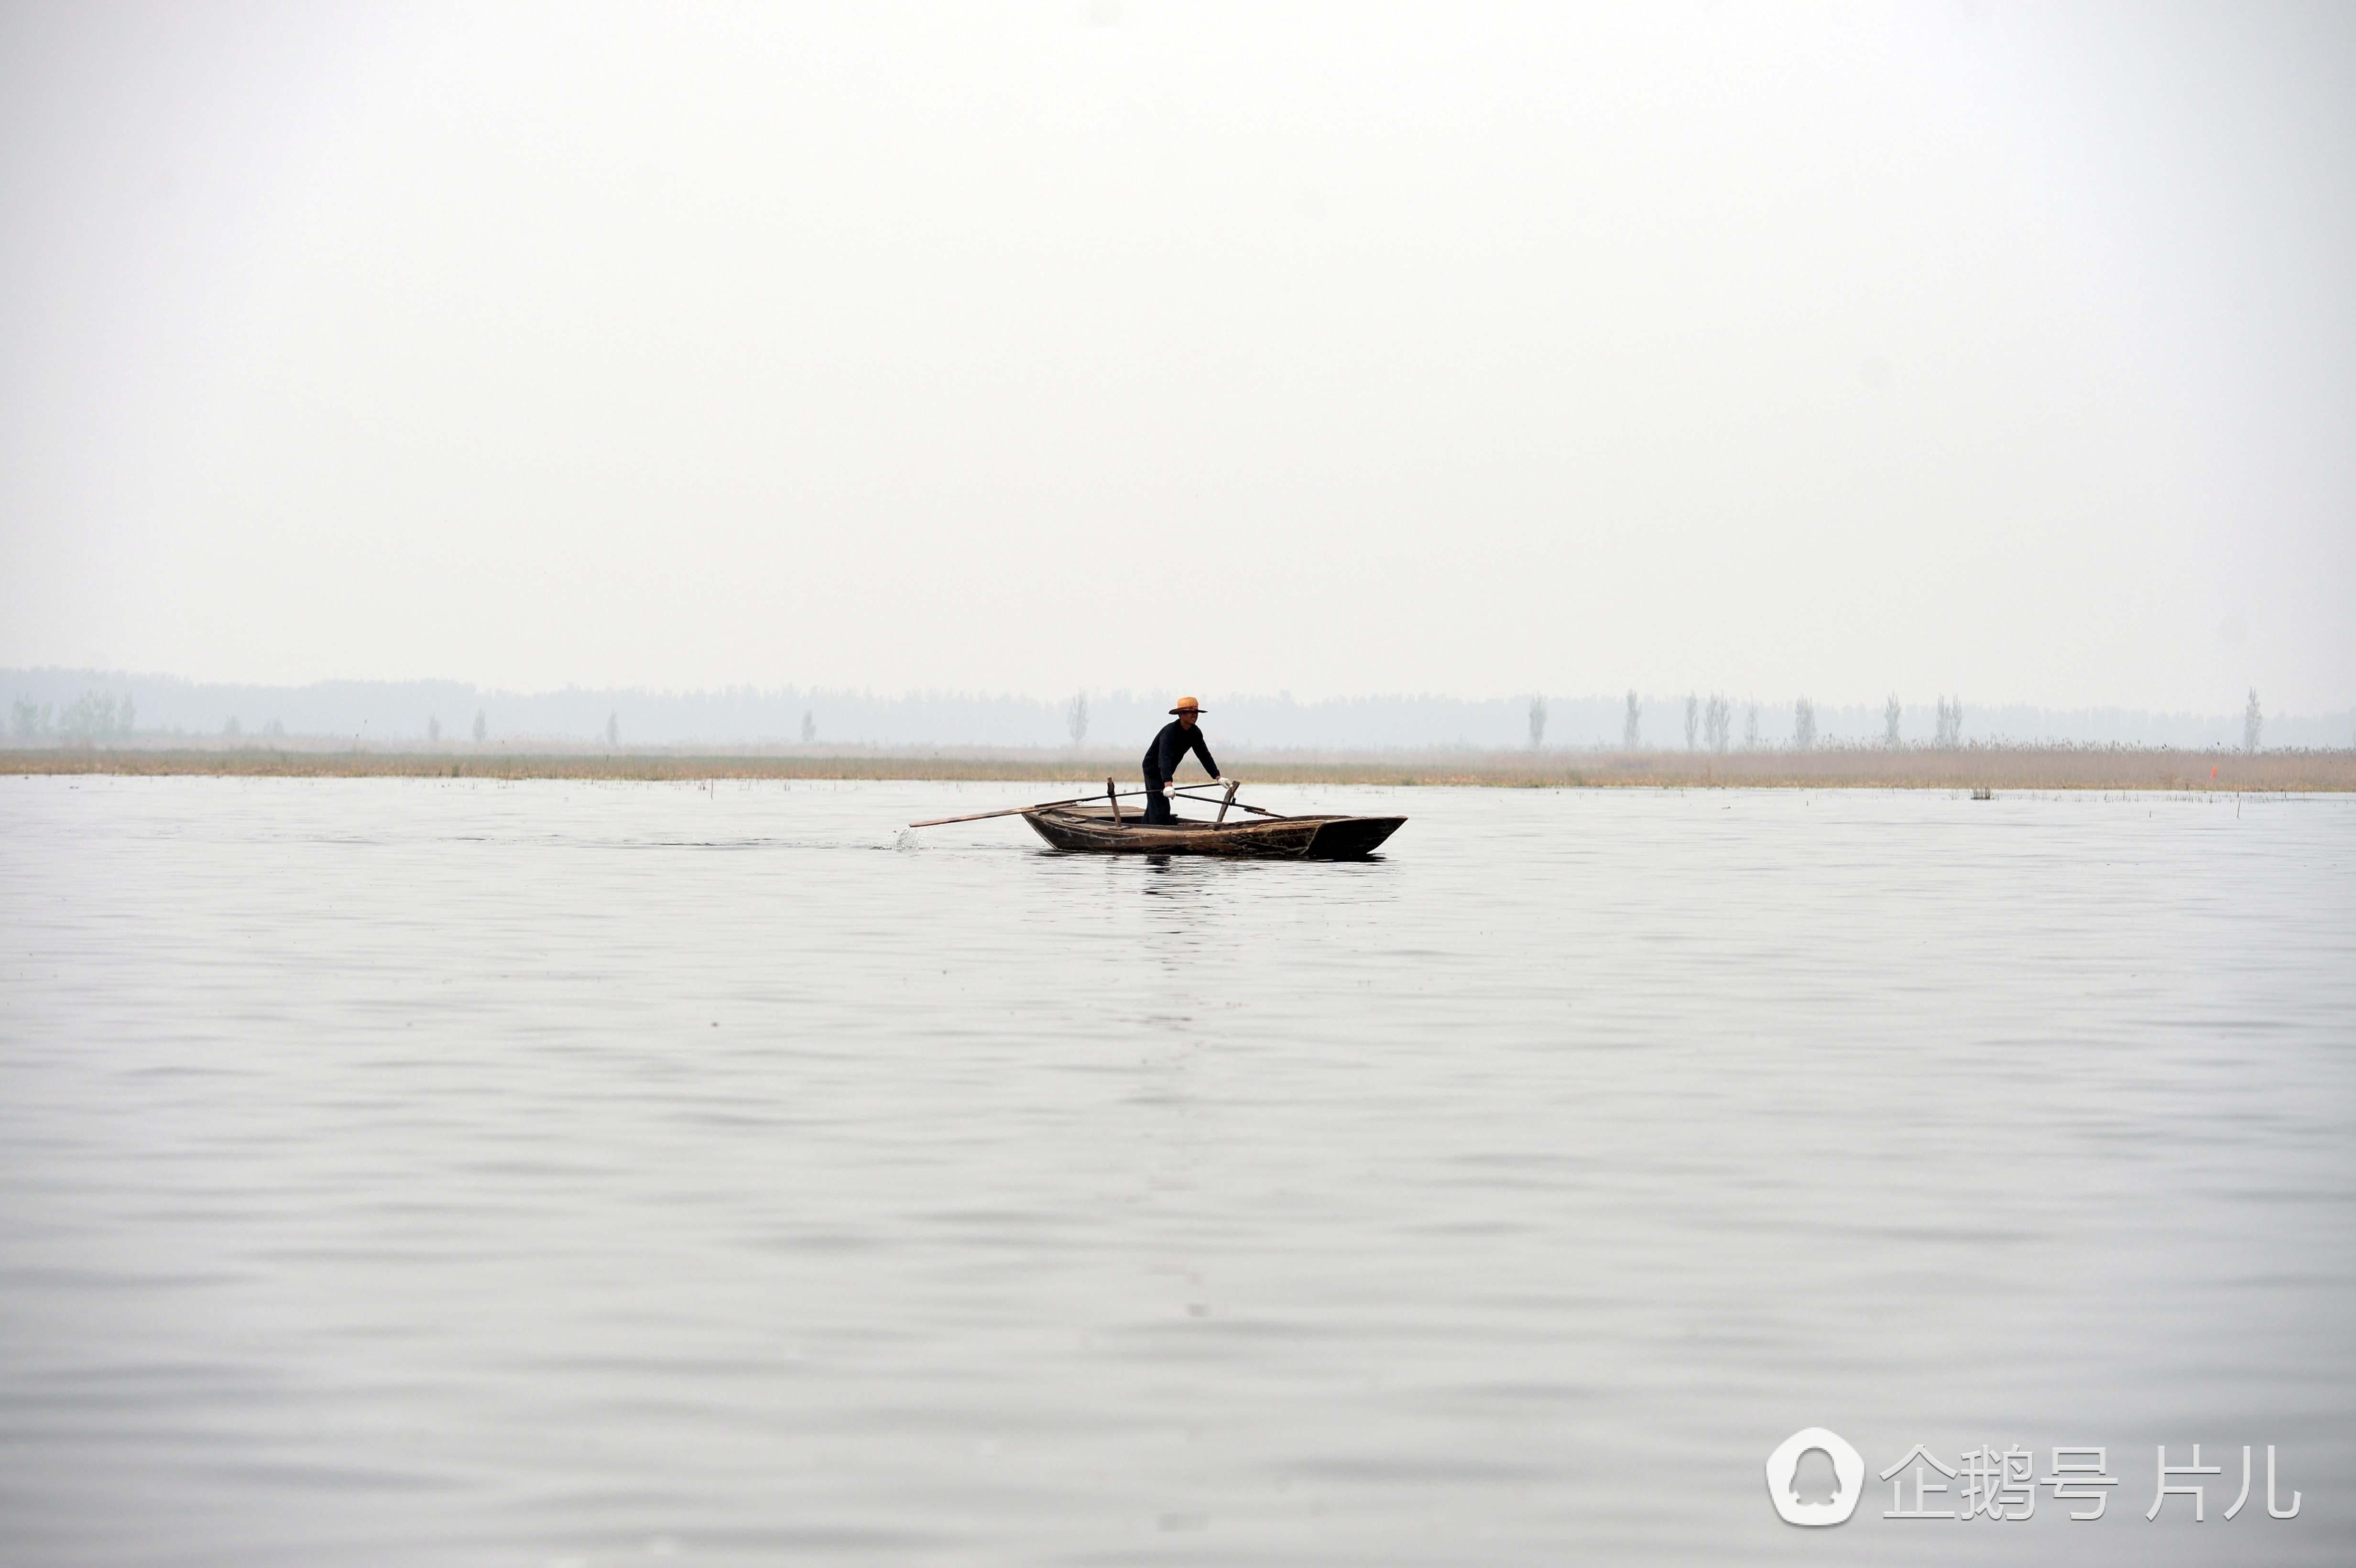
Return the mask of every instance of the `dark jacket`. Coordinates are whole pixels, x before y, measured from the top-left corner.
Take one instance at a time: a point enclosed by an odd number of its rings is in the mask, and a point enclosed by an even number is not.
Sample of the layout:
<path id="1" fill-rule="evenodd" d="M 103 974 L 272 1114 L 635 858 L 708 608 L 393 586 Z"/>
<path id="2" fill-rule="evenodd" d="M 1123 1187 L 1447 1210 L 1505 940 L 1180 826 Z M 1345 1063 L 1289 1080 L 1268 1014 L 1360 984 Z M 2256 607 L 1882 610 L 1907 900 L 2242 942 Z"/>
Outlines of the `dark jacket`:
<path id="1" fill-rule="evenodd" d="M 1177 767 L 1190 750 L 1197 756 L 1205 771 L 1215 779 L 1222 775 L 1209 750 L 1199 723 L 1190 731 L 1175 719 L 1161 730 L 1142 758 L 1143 775 L 1148 787 L 1157 791 L 1173 777 Z"/>

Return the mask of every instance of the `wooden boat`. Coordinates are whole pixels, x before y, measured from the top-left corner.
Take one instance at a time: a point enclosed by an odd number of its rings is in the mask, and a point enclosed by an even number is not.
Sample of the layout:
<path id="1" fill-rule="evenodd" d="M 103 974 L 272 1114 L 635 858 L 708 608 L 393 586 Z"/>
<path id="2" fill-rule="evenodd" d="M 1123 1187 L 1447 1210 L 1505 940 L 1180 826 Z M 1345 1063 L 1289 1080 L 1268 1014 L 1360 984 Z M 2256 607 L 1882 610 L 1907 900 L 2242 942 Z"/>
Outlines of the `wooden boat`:
<path id="1" fill-rule="evenodd" d="M 1220 806 L 1213 821 L 1182 818 L 1167 824 L 1147 825 L 1141 813 L 1122 810 L 1119 799 L 1146 794 L 1142 789 L 1122 790 L 1108 777 L 1103 797 L 1085 796 L 916 822 L 909 827 L 923 828 L 1022 815 L 1038 835 L 1056 849 L 1083 852 L 1157 855 L 1179 854 L 1323 860 L 1365 859 L 1405 822 L 1405 816 L 1284 816 L 1236 801 L 1237 783 L 1225 780 L 1224 795 L 1208 802 L 1186 790 L 1220 786 L 1174 784 L 1173 799 Z M 1231 821 L 1228 814 L 1237 809 L 1249 815 Z"/>
<path id="2" fill-rule="evenodd" d="M 1041 838 L 1060 850 L 1101 853 L 1217 855 L 1237 857 L 1335 860 L 1363 859 L 1374 851 L 1407 820 L 1404 816 L 1270 816 L 1220 822 L 1182 819 L 1172 825 L 1146 825 L 1133 810 L 1117 814 L 1109 800 L 1043 805 L 1020 812 Z"/>

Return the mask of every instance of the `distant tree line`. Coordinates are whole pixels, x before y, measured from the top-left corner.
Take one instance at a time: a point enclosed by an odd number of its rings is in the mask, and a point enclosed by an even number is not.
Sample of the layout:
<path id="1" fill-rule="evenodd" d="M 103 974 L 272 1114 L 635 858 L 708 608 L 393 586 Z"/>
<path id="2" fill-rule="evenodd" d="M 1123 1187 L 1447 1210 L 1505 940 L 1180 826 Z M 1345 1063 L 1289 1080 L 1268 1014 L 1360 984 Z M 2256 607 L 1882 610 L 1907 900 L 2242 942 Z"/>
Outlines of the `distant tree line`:
<path id="1" fill-rule="evenodd" d="M 1683 712 L 1686 750 L 1724 753 L 1731 748 L 1735 704 L 1722 692 L 1705 697 L 1696 691 L 1684 698 Z M 1959 696 L 1937 698 L 1933 746 L 1941 750 L 1961 747 L 1964 710 Z M 1818 709 L 1811 698 L 1803 697 L 1794 700 L 1790 747 L 1800 752 L 1814 749 L 1819 742 Z M 1902 734 L 1903 705 L 1893 692 L 1882 706 L 1882 745 L 1892 750 L 1907 745 Z M 1641 698 L 1633 688 L 1626 694 L 1622 744 L 1628 751 L 1641 750 Z M 1757 750 L 1762 744 L 1760 703 L 1753 700 L 1744 703 L 1743 750 Z M 2252 692 L 2245 725 L 2245 746 L 2255 752 L 2260 723 L 2255 694 Z M 1532 743 L 1536 746 L 1543 721 L 1543 699 L 1532 699 L 1533 726 Z"/>
<path id="2" fill-rule="evenodd" d="M 919 690 L 896 696 L 798 687 L 660 692 L 615 688 L 528 693 L 496 692 L 452 681 L 329 681 L 296 688 L 205 683 L 93 668 L 0 668 L 10 708 L 0 719 L 12 745 L 117 744 L 135 730 L 144 743 L 166 736 L 257 739 L 273 735 L 413 743 L 526 746 L 541 741 L 637 748 L 702 744 L 965 745 L 1102 748 L 1125 753 L 1162 723 L 1172 694 L 1094 688 L 1052 699 Z M 1492 699 L 1400 694 L 1297 700 L 1290 694 L 1214 693 L 1215 742 L 1234 750 L 1408 748 L 1569 750 L 1687 746 L 1696 752 L 1851 745 L 1957 748 L 1968 743 L 1962 700 L 1944 693 L 1932 705 L 1737 699 L 1730 693 L 1547 695 L 1533 689 Z M 1980 704 L 1967 737 L 1980 743 L 2214 746 L 2245 750 L 2349 746 L 2356 709 L 2311 715 L 2265 710 L 2252 690 L 2244 708 L 2204 713 Z M 1647 709 L 1664 703 L 1676 713 L 1665 736 Z"/>
<path id="3" fill-rule="evenodd" d="M 1722 692 L 1705 697 L 1695 691 L 1683 699 L 1684 741 L 1687 752 L 1727 752 L 1731 743 L 1734 705 Z M 1950 750 L 1962 748 L 1965 710 L 1960 696 L 1942 694 L 1935 700 L 1932 749 Z M 1802 697 L 1794 701 L 1791 748 L 1799 751 L 1812 750 L 1819 741 L 1818 709 L 1811 698 Z M 2265 720 L 2258 693 L 2251 688 L 2243 717 L 2242 748 L 2252 754 L 2261 751 Z M 1902 729 L 1905 709 L 1894 691 L 1883 703 L 1881 745 L 1893 750 L 1907 746 Z M 1633 688 L 1625 694 L 1622 736 L 1622 750 L 1642 750 L 1642 698 Z M 1761 707 L 1755 700 L 1745 703 L 1743 750 L 1754 750 L 1761 746 Z M 1535 748 L 1541 743 L 1547 713 L 1544 697 L 1529 698 L 1530 744 Z"/>
<path id="4" fill-rule="evenodd" d="M 91 690 L 54 714 L 51 707 L 21 697 L 13 701 L 10 733 L 21 741 L 54 737 L 70 741 L 91 741 L 128 738 L 135 730 L 136 706 L 131 695 Z"/>

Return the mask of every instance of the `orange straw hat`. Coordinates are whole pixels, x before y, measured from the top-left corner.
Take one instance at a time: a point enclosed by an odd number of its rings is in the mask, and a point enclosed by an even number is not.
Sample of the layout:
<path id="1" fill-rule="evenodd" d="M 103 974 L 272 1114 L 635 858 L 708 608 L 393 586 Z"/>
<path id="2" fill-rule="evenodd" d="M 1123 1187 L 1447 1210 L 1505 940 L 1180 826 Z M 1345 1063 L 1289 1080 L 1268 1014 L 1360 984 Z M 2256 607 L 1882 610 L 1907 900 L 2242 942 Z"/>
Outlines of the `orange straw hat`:
<path id="1" fill-rule="evenodd" d="M 1194 711 L 1198 713 L 1202 710 L 1196 699 L 1191 696 L 1181 697 L 1176 706 L 1168 711 L 1173 715 L 1187 711 Z"/>

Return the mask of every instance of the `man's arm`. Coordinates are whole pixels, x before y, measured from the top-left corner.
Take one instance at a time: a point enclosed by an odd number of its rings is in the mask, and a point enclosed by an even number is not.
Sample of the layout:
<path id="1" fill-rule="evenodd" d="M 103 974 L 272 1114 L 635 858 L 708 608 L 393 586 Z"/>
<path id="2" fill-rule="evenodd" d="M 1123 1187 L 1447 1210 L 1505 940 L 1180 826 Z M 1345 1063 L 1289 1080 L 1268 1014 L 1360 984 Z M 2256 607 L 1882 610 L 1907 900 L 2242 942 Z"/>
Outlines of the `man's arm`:
<path id="1" fill-rule="evenodd" d="M 1192 748 L 1202 763 L 1206 772 L 1215 779 L 1222 776 L 1208 747 L 1204 733 L 1198 727 L 1193 733 L 1191 741 Z"/>

